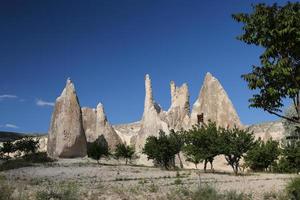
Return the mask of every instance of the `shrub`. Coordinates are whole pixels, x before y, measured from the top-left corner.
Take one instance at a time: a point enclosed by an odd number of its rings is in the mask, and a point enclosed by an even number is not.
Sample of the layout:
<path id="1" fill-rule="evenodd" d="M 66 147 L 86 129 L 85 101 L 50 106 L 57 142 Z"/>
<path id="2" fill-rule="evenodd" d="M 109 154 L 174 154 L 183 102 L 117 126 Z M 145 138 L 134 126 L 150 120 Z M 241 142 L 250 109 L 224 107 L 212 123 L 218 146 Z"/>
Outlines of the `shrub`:
<path id="1" fill-rule="evenodd" d="M 49 157 L 48 156 L 46 152 L 36 152 L 38 153 L 28 154 L 23 156 L 22 158 L 26 161 L 33 163 L 41 163 L 54 162 L 55 160 Z"/>
<path id="2" fill-rule="evenodd" d="M 288 197 L 292 200 L 299 200 L 300 198 L 300 177 L 299 177 L 292 179 L 292 181 L 290 183 L 289 182 L 286 189 Z"/>
<path id="3" fill-rule="evenodd" d="M 220 199 L 218 194 L 215 188 L 212 187 L 208 185 L 204 185 L 206 186 L 202 186 L 199 188 L 194 192 L 193 191 L 192 198 L 194 200 L 216 200 Z"/>
<path id="4" fill-rule="evenodd" d="M 32 166 L 32 164 L 22 159 L 18 158 L 19 159 L 9 160 L 5 161 L 4 163 L 0 164 L 0 171 L 4 171 L 14 169 L 25 167 Z"/>
<path id="5" fill-rule="evenodd" d="M 41 191 L 38 191 L 36 194 L 36 199 L 39 200 L 77 200 L 79 199 L 78 194 L 78 190 L 77 186 L 73 183 L 69 183 L 67 184 L 56 184 L 52 185 L 46 189 Z"/>
<path id="6" fill-rule="evenodd" d="M 26 154 L 32 153 L 36 153 L 39 147 L 39 140 L 37 139 L 32 138 L 34 137 L 26 137 L 22 139 L 17 141 L 14 146 L 15 146 L 15 150 L 17 150 L 25 153 Z"/>
<path id="7" fill-rule="evenodd" d="M 4 155 L 7 154 L 7 157 L 10 158 L 10 153 L 11 153 L 15 152 L 15 148 L 13 143 L 10 141 L 5 142 L 3 143 L 3 147 L 1 148 L 0 149 L 3 155 L 4 153 Z"/>
<path id="8" fill-rule="evenodd" d="M 109 154 L 108 144 L 103 135 L 100 136 L 100 137 L 96 139 L 93 143 L 90 143 L 89 142 L 87 151 L 88 157 L 94 158 L 93 159 L 97 160 L 97 163 L 100 164 L 99 161 L 103 156 L 108 156 Z"/>
<path id="9" fill-rule="evenodd" d="M 120 158 L 124 158 L 125 160 L 125 164 L 127 165 L 129 159 L 130 161 L 133 157 L 135 152 L 134 148 L 125 144 L 118 144 L 116 147 L 115 154 L 114 154 L 117 159 Z"/>
<path id="10" fill-rule="evenodd" d="M 257 171 L 261 171 L 270 169 L 271 165 L 273 165 L 277 159 L 280 153 L 279 143 L 278 142 L 271 139 L 265 142 L 260 139 L 255 142 L 255 143 L 254 147 L 248 151 L 246 156 L 245 157 L 245 161 L 247 166 L 249 166 L 252 170 Z"/>

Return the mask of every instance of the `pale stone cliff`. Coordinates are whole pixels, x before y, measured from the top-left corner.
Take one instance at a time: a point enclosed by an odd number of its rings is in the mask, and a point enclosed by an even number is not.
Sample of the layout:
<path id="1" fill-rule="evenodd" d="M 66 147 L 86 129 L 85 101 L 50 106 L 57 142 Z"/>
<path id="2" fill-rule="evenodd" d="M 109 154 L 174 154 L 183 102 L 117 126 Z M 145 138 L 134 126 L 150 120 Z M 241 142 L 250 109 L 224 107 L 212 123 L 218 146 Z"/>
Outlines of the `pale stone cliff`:
<path id="1" fill-rule="evenodd" d="M 58 158 L 64 158 L 81 157 L 86 156 L 87 150 L 85 133 L 83 127 L 81 109 L 76 93 L 75 88 L 73 84 L 69 78 L 62 93 L 56 100 L 52 116 L 48 139 L 47 152 L 50 157 Z"/>

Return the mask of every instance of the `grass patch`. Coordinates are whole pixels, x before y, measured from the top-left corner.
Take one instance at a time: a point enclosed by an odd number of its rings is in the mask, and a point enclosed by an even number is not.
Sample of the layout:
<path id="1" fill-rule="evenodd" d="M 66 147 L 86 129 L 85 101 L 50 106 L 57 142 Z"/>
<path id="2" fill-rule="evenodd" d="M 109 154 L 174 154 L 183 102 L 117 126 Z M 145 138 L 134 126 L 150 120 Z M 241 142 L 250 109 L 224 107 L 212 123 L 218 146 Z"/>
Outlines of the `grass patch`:
<path id="1" fill-rule="evenodd" d="M 0 165 L 0 171 L 4 171 L 8 170 L 21 168 L 24 167 L 32 166 L 32 163 L 30 163 L 22 159 L 15 159 L 13 160 L 8 160 L 4 162 Z"/>

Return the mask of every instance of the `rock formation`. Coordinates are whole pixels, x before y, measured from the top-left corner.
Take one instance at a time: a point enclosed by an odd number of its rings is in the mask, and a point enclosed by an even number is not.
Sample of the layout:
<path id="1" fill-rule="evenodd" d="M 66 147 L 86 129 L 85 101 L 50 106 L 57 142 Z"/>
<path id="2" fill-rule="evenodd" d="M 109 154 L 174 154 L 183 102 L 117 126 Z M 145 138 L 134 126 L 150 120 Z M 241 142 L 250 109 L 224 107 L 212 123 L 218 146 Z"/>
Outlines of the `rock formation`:
<path id="1" fill-rule="evenodd" d="M 96 114 L 96 134 L 100 136 L 101 135 L 103 135 L 107 142 L 110 149 L 114 150 L 117 144 L 119 144 L 123 142 L 114 129 L 108 121 L 105 113 L 103 105 L 101 103 L 97 105 Z"/>
<path id="2" fill-rule="evenodd" d="M 122 141 L 114 129 L 108 121 L 105 113 L 103 105 L 99 103 L 96 109 L 88 108 L 82 108 L 83 121 L 83 125 L 88 143 L 92 143 L 93 142 L 101 136 L 103 136 L 108 144 L 109 148 L 113 151 L 115 149 L 116 145 L 122 143 Z"/>
<path id="3" fill-rule="evenodd" d="M 177 87 L 174 82 L 175 81 L 171 81 L 170 85 L 171 91 L 171 105 L 167 113 L 167 117 L 166 118 L 169 128 L 169 129 L 180 130 L 181 128 L 186 129 L 188 128 L 190 119 L 189 117 L 190 113 L 190 109 L 189 96 L 188 87 L 186 83 L 184 83 L 181 87 Z"/>
<path id="4" fill-rule="evenodd" d="M 153 98 L 151 80 L 148 74 L 145 77 L 145 87 L 146 95 L 145 93 L 144 111 L 143 116 L 141 122 L 141 127 L 135 139 L 136 147 L 137 150 L 141 150 L 143 147 L 145 143 L 147 137 L 151 135 L 157 136 L 159 132 L 159 130 L 164 130 L 162 131 L 168 132 L 168 127 L 167 123 L 161 120 L 161 114 L 162 110 L 159 105 L 154 102 Z"/>
<path id="5" fill-rule="evenodd" d="M 83 127 L 85 132 L 86 138 L 88 143 L 94 142 L 99 136 L 96 132 L 96 109 L 84 107 L 83 109 L 82 107 L 82 111 Z"/>
<path id="6" fill-rule="evenodd" d="M 282 121 L 272 121 L 274 122 L 269 122 L 258 124 L 252 125 L 247 127 L 251 133 L 252 132 L 253 132 L 256 139 L 260 137 L 261 139 L 265 141 L 271 138 L 274 140 L 281 141 L 285 136 L 285 130 Z"/>
<path id="7" fill-rule="evenodd" d="M 210 120 L 216 122 L 217 125 L 223 127 L 231 127 L 236 126 L 240 127 L 242 126 L 236 111 L 233 105 L 225 91 L 218 80 L 209 73 L 207 73 L 203 84 L 197 100 L 196 101 L 193 106 L 191 116 L 191 125 L 196 124 L 201 121 L 203 117 L 203 122 L 206 123 Z"/>
<path id="8" fill-rule="evenodd" d="M 86 156 L 87 151 L 86 140 L 83 127 L 81 110 L 74 86 L 70 79 L 68 79 L 65 87 L 62 93 L 57 99 L 54 107 L 54 111 L 52 115 L 51 123 L 48 137 L 47 152 L 50 157 L 59 158 L 66 158 L 81 157 Z"/>

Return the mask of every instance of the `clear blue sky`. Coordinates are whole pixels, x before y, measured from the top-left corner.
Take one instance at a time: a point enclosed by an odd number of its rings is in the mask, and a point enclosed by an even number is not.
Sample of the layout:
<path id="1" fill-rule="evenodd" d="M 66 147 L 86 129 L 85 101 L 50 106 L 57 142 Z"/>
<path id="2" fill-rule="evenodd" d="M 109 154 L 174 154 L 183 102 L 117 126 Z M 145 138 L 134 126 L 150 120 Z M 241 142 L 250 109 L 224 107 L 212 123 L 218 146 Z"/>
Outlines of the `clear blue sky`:
<path id="1" fill-rule="evenodd" d="M 252 64 L 257 64 L 261 49 L 254 46 L 248 46 L 234 38 L 241 33 L 241 25 L 232 20 L 231 14 L 239 12 L 249 12 L 251 3 L 256 3 L 260 1 L 214 0 L 207 1 L 179 0 L 92 0 L 1 0 L 0 6 L 0 130 L 5 130 L 27 132 L 47 132 L 53 108 L 51 105 L 60 94 L 65 84 L 67 77 L 71 77 L 75 85 L 81 106 L 95 107 L 99 101 L 104 104 L 108 118 L 113 124 L 131 122 L 139 120 L 142 116 L 144 100 L 144 74 L 149 73 L 152 79 L 154 96 L 155 100 L 167 111 L 170 104 L 170 96 L 169 81 L 174 80 L 176 84 L 189 83 L 191 105 L 196 100 L 206 72 L 210 72 L 219 79 L 232 101 L 243 123 L 249 124 L 277 119 L 259 109 L 248 108 L 248 99 L 252 93 L 247 87 L 246 83 L 240 78 L 241 74 L 249 72 Z M 275 1 L 263 1 L 269 4 Z M 276 1 L 281 4 L 286 1 Z"/>

